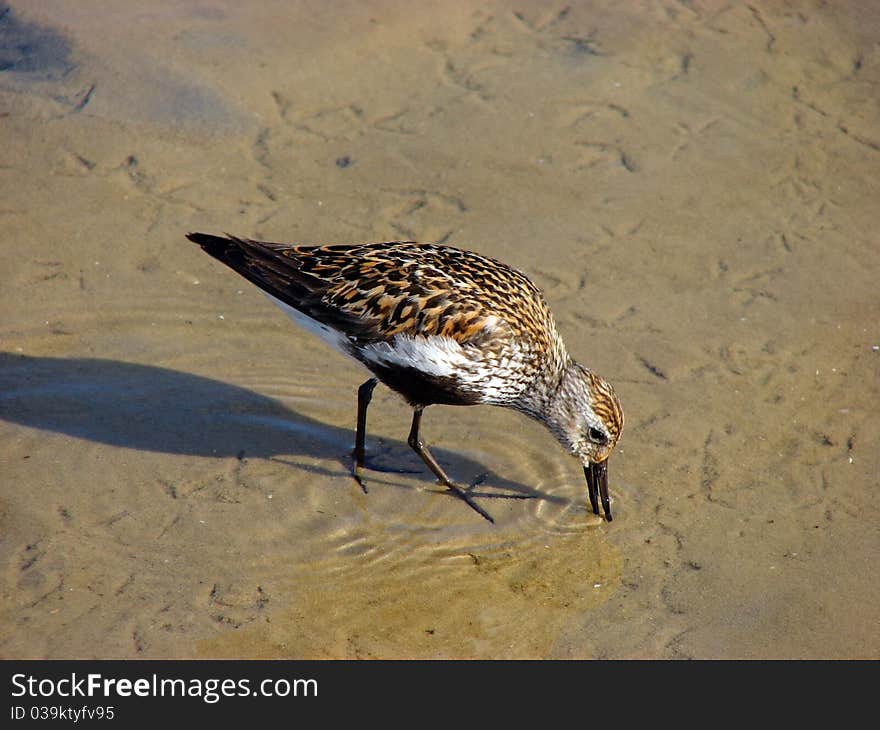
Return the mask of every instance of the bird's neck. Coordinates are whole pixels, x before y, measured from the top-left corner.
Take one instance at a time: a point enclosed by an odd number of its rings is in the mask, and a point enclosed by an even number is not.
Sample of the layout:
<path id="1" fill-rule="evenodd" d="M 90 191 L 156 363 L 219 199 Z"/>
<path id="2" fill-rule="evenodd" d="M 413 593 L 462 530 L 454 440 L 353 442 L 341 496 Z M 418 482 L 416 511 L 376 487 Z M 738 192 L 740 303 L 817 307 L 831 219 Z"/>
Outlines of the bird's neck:
<path id="1" fill-rule="evenodd" d="M 545 424 L 554 434 L 558 433 L 559 422 L 565 419 L 564 413 L 566 402 L 563 392 L 570 377 L 574 362 L 566 352 L 562 349 L 535 378 L 534 384 L 523 393 L 515 406 L 517 410 Z"/>

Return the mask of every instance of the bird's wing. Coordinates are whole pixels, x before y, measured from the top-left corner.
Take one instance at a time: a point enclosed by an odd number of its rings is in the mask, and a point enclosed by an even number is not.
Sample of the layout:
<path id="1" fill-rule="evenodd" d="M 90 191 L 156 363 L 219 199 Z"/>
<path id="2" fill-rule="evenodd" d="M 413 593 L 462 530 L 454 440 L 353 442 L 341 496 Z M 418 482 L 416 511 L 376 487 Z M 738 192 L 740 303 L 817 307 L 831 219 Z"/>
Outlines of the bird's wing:
<path id="1" fill-rule="evenodd" d="M 281 244 L 270 244 L 229 236 L 223 237 L 200 233 L 189 233 L 187 238 L 202 247 L 205 252 L 228 266 L 270 295 L 317 321 L 328 325 L 353 338 L 370 340 L 371 328 L 369 323 L 323 300 L 331 286 L 325 279 L 302 270 L 299 259 L 284 255 Z"/>
<path id="2" fill-rule="evenodd" d="M 295 246 L 194 233 L 187 238 L 273 296 L 318 321 L 339 330 L 359 343 L 387 341 L 398 335 L 422 336 L 441 335 L 462 344 L 486 344 L 489 339 L 515 334 L 523 326 L 521 301 L 525 300 L 538 319 L 547 307 L 539 290 L 521 273 L 493 260 L 453 248 L 414 243 L 308 246 Z"/>

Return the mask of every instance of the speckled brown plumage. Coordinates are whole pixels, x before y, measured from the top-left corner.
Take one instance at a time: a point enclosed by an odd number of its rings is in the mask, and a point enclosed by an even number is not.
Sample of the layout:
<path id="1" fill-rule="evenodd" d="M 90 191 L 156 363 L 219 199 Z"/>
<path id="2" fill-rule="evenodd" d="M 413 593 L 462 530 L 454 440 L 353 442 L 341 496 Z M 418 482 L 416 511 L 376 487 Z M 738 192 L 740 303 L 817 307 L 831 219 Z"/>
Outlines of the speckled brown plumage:
<path id="1" fill-rule="evenodd" d="M 314 276 L 326 284 L 324 300 L 336 307 L 371 323 L 375 339 L 386 339 L 402 331 L 416 335 L 444 335 L 463 343 L 481 339 L 486 318 L 500 313 L 509 325 L 511 334 L 519 335 L 545 321 L 548 310 L 539 290 L 523 275 L 499 262 L 463 250 L 417 243 L 394 243 L 352 246 L 296 247 L 275 249 L 302 272 Z M 527 293 L 528 309 L 513 309 L 511 302 L 521 292 Z"/>
<path id="2" fill-rule="evenodd" d="M 482 403 L 513 408 L 543 422 L 572 454 L 578 456 L 585 465 L 604 463 L 620 436 L 624 415 L 609 383 L 569 358 L 543 293 L 522 273 L 494 259 L 453 247 L 407 242 L 312 246 L 271 243 L 197 233 L 187 236 L 206 251 L 264 290 L 298 322 L 362 363 L 384 383 L 404 396 L 416 410 L 410 442 L 446 486 L 454 486 L 418 441 L 418 425 L 422 409 L 431 404 L 473 405 Z M 362 440 L 370 387 L 359 392 L 358 462 L 363 461 Z"/>

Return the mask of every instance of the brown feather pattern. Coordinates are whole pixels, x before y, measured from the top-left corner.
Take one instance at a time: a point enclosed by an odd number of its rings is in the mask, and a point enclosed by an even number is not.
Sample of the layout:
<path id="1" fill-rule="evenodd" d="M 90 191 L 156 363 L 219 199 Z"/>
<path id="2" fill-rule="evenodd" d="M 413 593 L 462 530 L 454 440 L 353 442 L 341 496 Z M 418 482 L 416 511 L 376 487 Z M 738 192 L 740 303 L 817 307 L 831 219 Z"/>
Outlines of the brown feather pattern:
<path id="1" fill-rule="evenodd" d="M 369 324 L 373 340 L 386 340 L 401 333 L 417 336 L 442 335 L 466 345 L 482 338 L 487 321 L 500 318 L 505 324 L 507 336 L 537 338 L 546 346 L 555 332 L 555 324 L 549 333 L 546 326 L 552 315 L 540 290 L 522 273 L 496 260 L 471 252 L 444 246 L 406 242 L 353 245 L 295 246 L 247 241 L 249 245 L 269 248 L 285 259 L 296 270 L 315 279 L 326 303 Z"/>

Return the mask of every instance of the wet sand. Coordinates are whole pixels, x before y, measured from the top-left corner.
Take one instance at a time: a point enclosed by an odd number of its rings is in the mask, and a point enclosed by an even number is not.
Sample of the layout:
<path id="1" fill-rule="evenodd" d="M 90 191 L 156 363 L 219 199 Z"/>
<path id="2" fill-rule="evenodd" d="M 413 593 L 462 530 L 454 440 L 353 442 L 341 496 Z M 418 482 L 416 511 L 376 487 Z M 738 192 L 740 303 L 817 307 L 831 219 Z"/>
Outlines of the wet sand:
<path id="1" fill-rule="evenodd" d="M 880 417 L 880 244 L 876 231 L 880 162 L 880 14 L 867 3 L 578 2 L 478 4 L 206 2 L 103 3 L 14 1 L 0 20 L 0 217 L 3 256 L 0 314 L 0 656 L 7 658 L 173 657 L 784 658 L 880 656 Z M 182 238 L 193 229 L 307 243 L 410 239 L 446 242 L 503 259 L 528 273 L 547 294 L 571 353 L 616 384 L 628 423 L 609 470 L 615 520 L 605 524 L 589 513 L 582 473 L 539 425 L 500 409 L 435 407 L 425 413 L 424 433 L 450 474 L 465 482 L 485 473 L 478 491 L 496 526 L 439 491 L 405 443 L 410 409 L 381 387 L 371 408 L 368 449 L 388 471 L 370 473 L 368 495 L 347 474 L 361 369 L 289 323 L 258 291 Z"/>

